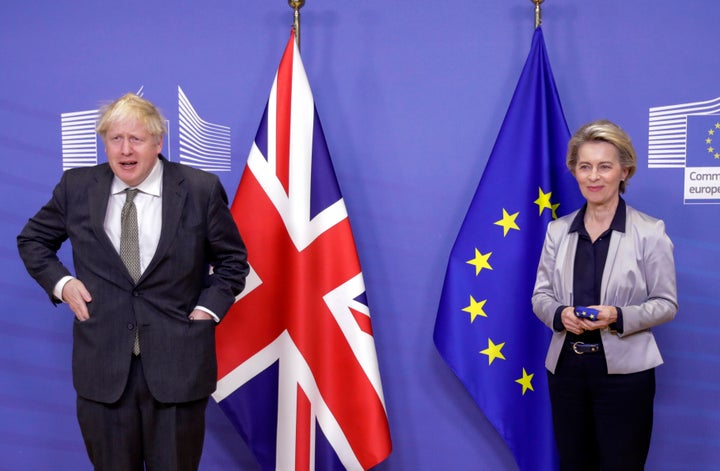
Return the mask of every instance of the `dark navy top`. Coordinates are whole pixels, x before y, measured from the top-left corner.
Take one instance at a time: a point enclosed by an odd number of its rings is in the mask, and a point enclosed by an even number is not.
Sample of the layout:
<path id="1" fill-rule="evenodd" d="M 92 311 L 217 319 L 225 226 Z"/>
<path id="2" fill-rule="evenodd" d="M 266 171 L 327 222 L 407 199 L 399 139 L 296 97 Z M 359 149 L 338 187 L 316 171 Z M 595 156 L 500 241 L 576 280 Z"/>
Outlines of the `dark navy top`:
<path id="1" fill-rule="evenodd" d="M 578 232 L 578 239 L 574 264 L 573 289 L 573 301 L 575 306 L 601 305 L 601 284 L 611 238 L 613 231 L 625 232 L 626 218 L 626 204 L 621 197 L 610 227 L 593 242 L 590 237 L 584 225 L 584 218 L 587 208 L 587 203 L 583 206 L 574 219 L 568 232 Z M 589 343 L 600 343 L 600 330 L 592 330 L 578 335 L 568 332 L 565 340 L 573 342 L 578 341 Z M 561 318 L 561 312 L 566 306 L 560 306 L 556 311 L 553 324 L 554 330 L 559 331 L 565 330 Z M 610 325 L 611 329 L 622 333 L 622 314 L 621 309 L 617 307 L 618 317 L 616 323 Z"/>

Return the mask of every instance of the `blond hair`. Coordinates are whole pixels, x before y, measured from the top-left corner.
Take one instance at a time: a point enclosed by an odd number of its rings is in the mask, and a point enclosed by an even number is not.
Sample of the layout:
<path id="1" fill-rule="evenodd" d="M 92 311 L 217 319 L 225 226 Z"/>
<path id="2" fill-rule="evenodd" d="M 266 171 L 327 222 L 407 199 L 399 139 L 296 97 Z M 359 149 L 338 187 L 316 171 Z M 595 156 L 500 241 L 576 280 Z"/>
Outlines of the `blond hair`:
<path id="1" fill-rule="evenodd" d="M 566 165 L 574 176 L 577 163 L 579 148 L 584 144 L 590 142 L 606 142 L 614 146 L 618 152 L 618 156 L 621 167 L 628 170 L 626 178 L 620 182 L 619 190 L 621 194 L 625 192 L 627 182 L 635 173 L 637 166 L 637 155 L 630 138 L 626 132 L 616 124 L 606 119 L 601 119 L 586 124 L 579 128 L 572 137 L 568 145 L 567 158 Z"/>
<path id="2" fill-rule="evenodd" d="M 136 120 L 144 125 L 147 131 L 159 141 L 162 140 L 166 132 L 166 120 L 156 106 L 149 101 L 133 93 L 127 93 L 111 103 L 106 105 L 101 108 L 101 115 L 98 121 L 96 129 L 97 133 L 104 139 L 109 128 L 114 124 L 127 120 Z"/>

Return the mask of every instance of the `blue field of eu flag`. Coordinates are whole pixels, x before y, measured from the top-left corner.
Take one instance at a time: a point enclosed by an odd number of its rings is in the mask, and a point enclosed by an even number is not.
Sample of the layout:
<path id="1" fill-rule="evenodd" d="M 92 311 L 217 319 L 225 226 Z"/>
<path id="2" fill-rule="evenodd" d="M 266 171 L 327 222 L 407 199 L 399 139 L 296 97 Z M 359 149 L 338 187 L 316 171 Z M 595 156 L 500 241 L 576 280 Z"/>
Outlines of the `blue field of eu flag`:
<path id="1" fill-rule="evenodd" d="M 450 255 L 434 331 L 434 342 L 439 352 L 507 443 L 521 470 L 553 470 L 558 468 L 552 428 L 551 415 L 544 360 L 551 332 L 533 315 L 530 301 L 547 222 L 580 207 L 582 199 L 575 180 L 565 165 L 566 148 L 570 136 L 549 64 L 541 28 L 536 28 L 529 54 L 488 162 Z"/>
<path id="2" fill-rule="evenodd" d="M 687 140 L 686 167 L 716 167 L 720 166 L 720 115 L 687 115 Z"/>

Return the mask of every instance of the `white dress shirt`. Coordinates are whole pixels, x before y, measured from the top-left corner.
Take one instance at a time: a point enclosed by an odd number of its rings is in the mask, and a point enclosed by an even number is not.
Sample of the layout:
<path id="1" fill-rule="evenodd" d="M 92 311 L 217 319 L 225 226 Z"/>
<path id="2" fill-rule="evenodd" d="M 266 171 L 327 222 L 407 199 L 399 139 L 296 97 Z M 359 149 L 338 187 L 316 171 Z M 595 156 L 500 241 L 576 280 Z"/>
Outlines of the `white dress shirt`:
<path id="1" fill-rule="evenodd" d="M 163 167 L 162 162 L 159 158 L 150 173 L 135 189 L 139 190 L 134 200 L 137 212 L 138 224 L 138 236 L 140 256 L 140 265 L 141 273 L 145 271 L 156 251 L 160 236 L 162 225 L 162 181 Z M 104 229 L 115 249 L 119 252 L 121 233 L 121 213 L 126 197 L 125 190 L 129 187 L 117 177 L 113 177 L 104 223 Z"/>

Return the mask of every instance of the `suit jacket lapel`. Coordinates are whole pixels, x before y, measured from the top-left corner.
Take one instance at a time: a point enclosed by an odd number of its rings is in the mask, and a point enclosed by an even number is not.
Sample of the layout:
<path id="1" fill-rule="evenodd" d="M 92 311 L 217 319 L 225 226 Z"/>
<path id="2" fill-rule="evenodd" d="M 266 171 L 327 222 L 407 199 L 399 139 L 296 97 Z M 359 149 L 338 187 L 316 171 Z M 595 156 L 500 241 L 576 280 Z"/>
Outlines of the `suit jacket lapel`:
<path id="1" fill-rule="evenodd" d="M 626 239 L 627 227 L 626 228 L 626 233 L 617 231 L 613 231 L 610 241 L 607 257 L 605 263 L 601 285 L 601 298 L 600 300 L 601 304 L 610 304 L 608 297 L 608 292 L 610 280 L 612 279 L 612 273 L 616 266 L 617 255 L 621 244 Z"/>
<path id="2" fill-rule="evenodd" d="M 120 265 L 125 267 L 118 253 L 115 249 L 105 231 L 104 222 L 108 204 L 113 174 L 109 167 L 105 166 L 95 175 L 94 180 L 88 185 L 88 203 L 90 224 L 103 249 L 108 253 L 107 257 L 115 257 Z"/>
<path id="3" fill-rule="evenodd" d="M 562 280 L 560 292 L 563 297 L 562 301 L 570 305 L 574 305 L 573 281 L 574 277 L 574 264 L 576 253 L 578 238 L 578 232 L 573 232 L 568 234 L 566 238 L 564 238 L 562 270 Z"/>
<path id="4" fill-rule="evenodd" d="M 184 179 L 173 163 L 163 160 L 162 216 L 161 227 L 161 234 L 156 251 L 151 261 L 138 282 L 141 282 L 148 274 L 154 270 L 167 251 L 170 247 L 177 233 L 187 196 L 187 192 L 183 184 Z"/>

